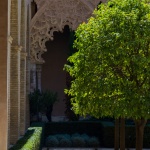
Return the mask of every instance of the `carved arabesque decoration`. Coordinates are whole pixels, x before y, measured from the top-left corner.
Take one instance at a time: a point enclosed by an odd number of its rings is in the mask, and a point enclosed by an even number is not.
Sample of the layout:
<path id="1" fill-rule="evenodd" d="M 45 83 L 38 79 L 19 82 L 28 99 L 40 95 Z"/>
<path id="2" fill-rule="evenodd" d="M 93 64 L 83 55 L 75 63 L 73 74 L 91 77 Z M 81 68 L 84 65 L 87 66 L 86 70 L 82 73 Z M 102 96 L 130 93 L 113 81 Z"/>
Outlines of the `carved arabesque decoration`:
<path id="1" fill-rule="evenodd" d="M 41 56 L 43 53 L 47 51 L 46 49 L 45 42 L 49 40 L 53 40 L 53 35 L 55 31 L 58 31 L 63 32 L 64 26 L 67 25 L 73 30 L 77 30 L 76 29 L 80 23 L 85 22 L 86 22 L 89 17 L 91 16 L 94 9 L 101 0 L 36 0 L 37 5 L 38 7 L 38 11 L 31 21 L 31 59 L 36 63 L 44 63 L 44 61 Z"/>

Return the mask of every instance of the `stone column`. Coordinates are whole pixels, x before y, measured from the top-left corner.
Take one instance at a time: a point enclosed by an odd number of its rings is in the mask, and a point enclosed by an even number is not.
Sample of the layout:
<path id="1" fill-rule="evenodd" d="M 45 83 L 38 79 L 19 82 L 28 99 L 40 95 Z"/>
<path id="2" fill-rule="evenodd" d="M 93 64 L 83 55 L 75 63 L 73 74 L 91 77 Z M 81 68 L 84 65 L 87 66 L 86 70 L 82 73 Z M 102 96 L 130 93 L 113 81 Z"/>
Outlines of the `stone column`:
<path id="1" fill-rule="evenodd" d="M 20 135 L 24 135 L 26 128 L 25 126 L 26 122 L 26 59 L 27 53 L 23 52 L 21 52 L 21 57 L 20 72 Z"/>
<path id="2" fill-rule="evenodd" d="M 8 34 L 8 0 L 3 0 L 1 1 L 0 2 L 0 7 L 1 5 L 0 12 L 0 47 L 0 53 L 1 51 L 0 58 L 0 149 L 3 150 L 8 150 L 7 145 L 8 139 L 7 141 L 8 133 L 8 99 L 7 94 L 8 88 L 7 90 L 8 85 L 7 76 L 7 54 Z"/>
<path id="3" fill-rule="evenodd" d="M 26 97 L 27 99 L 26 94 L 26 59 L 27 55 L 26 50 L 26 28 L 27 24 L 26 11 L 26 2 L 25 0 L 21 0 L 21 24 L 20 28 L 21 26 L 20 38 L 20 42 L 23 48 L 21 53 L 21 57 L 20 72 L 20 134 L 21 136 L 24 135 L 26 128 Z"/>
<path id="4" fill-rule="evenodd" d="M 8 102 L 8 135 L 7 140 L 8 138 L 7 144 L 8 142 L 8 147 L 9 149 L 10 141 L 10 57 L 11 49 L 11 45 L 13 41 L 13 39 L 10 35 L 10 20 L 11 10 L 10 12 L 11 8 L 11 0 L 8 0 L 8 36 L 9 34 L 8 39 L 8 46 L 7 61 L 7 83 L 8 87 L 7 88 L 8 92 L 7 90 Z"/>
<path id="5" fill-rule="evenodd" d="M 26 28 L 26 50 L 27 54 L 26 65 L 26 130 L 30 125 L 30 111 L 29 104 L 29 100 L 28 96 L 30 92 L 30 61 L 31 63 L 30 58 L 30 34 L 29 30 L 30 32 L 29 26 L 31 18 L 31 11 L 30 0 L 28 1 L 26 1 L 26 10 L 27 14 L 26 18 L 27 16 L 26 25 L 27 25 Z"/>
<path id="6" fill-rule="evenodd" d="M 30 77 L 30 91 L 33 92 L 34 90 L 35 88 L 36 90 L 36 64 L 32 63 L 31 65 L 30 63 L 31 68 Z"/>
<path id="7" fill-rule="evenodd" d="M 26 2 L 25 0 L 21 0 L 21 24 L 20 28 L 21 26 L 20 35 L 20 45 L 23 47 L 23 51 L 26 52 L 26 46 L 27 48 L 26 43 L 26 39 L 27 35 L 26 37 L 27 32 L 26 34 L 27 30 L 26 32 L 27 26 L 27 13 L 26 15 L 27 11 Z"/>
<path id="8" fill-rule="evenodd" d="M 10 35 L 12 36 L 13 40 L 13 42 L 11 46 L 10 63 L 10 144 L 15 144 L 19 137 L 20 133 L 20 55 L 21 47 L 19 46 L 20 44 L 20 33 L 19 35 L 20 27 L 20 21 L 18 12 L 19 12 L 18 0 L 12 0 L 11 3 L 10 28 Z"/>
<path id="9" fill-rule="evenodd" d="M 29 97 L 28 96 L 30 92 L 30 60 L 29 56 L 27 56 L 26 63 L 26 130 L 30 125 L 30 112 L 29 101 Z"/>
<path id="10" fill-rule="evenodd" d="M 7 94 L 8 98 L 8 145 L 9 147 L 10 139 L 10 55 L 11 51 L 10 53 L 11 47 L 11 45 L 13 40 L 11 36 L 9 36 L 8 39 L 8 47 L 7 62 L 8 63 L 7 66 L 8 66 L 7 70 L 8 78 L 7 76 L 8 86 L 8 90 Z"/>
<path id="11" fill-rule="evenodd" d="M 41 79 L 42 65 L 41 64 L 37 64 L 36 66 L 37 76 L 37 87 L 41 92 Z"/>
<path id="12" fill-rule="evenodd" d="M 10 75 L 10 144 L 15 144 L 18 139 L 20 135 L 20 52 L 22 47 L 16 46 L 12 46 L 11 49 L 11 58 Z"/>

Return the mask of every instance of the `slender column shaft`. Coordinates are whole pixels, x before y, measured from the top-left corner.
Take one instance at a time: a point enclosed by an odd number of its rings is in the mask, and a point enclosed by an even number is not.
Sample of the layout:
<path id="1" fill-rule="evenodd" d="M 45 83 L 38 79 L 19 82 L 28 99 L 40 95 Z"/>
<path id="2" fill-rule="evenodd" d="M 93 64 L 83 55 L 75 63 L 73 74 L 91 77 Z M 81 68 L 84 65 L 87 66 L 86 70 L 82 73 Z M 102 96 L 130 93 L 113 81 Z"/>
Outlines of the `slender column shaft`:
<path id="1" fill-rule="evenodd" d="M 15 144 L 18 139 L 20 135 L 20 52 L 22 47 L 18 46 L 20 45 L 20 32 L 19 34 L 20 28 L 20 21 L 18 12 L 19 12 L 18 0 L 12 0 L 11 2 L 11 6 L 10 25 L 10 35 L 12 36 L 13 40 L 13 42 L 11 46 L 10 63 L 10 144 Z"/>
<path id="2" fill-rule="evenodd" d="M 7 54 L 8 32 L 8 0 L 1 0 L 0 3 L 1 8 L 0 9 L 0 44 L 0 53 L 1 51 L 0 58 L 0 149 L 3 150 L 7 150 L 7 145 L 8 139 L 7 141 L 8 135 L 8 100 L 7 93 L 8 89 L 7 72 Z"/>
<path id="3" fill-rule="evenodd" d="M 21 54 L 20 72 L 20 135 L 24 135 L 26 128 L 26 55 L 27 57 L 26 48 L 26 5 L 25 0 L 21 0 L 21 29 L 20 38 L 20 42 L 23 48 Z"/>
<path id="4" fill-rule="evenodd" d="M 42 65 L 36 65 L 37 75 L 37 86 L 40 91 L 41 91 L 41 75 L 42 69 Z"/>
<path id="5" fill-rule="evenodd" d="M 18 139 L 20 135 L 20 53 L 21 47 L 12 46 L 11 49 L 11 56 L 10 76 L 10 144 L 15 144 Z"/>
<path id="6" fill-rule="evenodd" d="M 27 54 L 24 52 L 22 52 L 21 55 L 20 71 L 20 135 L 24 135 L 26 128 L 25 126 L 26 122 L 25 124 L 26 120 L 26 58 Z"/>
<path id="7" fill-rule="evenodd" d="M 35 88 L 36 90 L 36 64 L 31 64 L 31 68 L 30 81 L 30 91 L 33 92 L 34 90 Z"/>
<path id="8" fill-rule="evenodd" d="M 27 13 L 26 20 L 26 50 L 27 54 L 26 63 L 26 130 L 30 125 L 30 111 L 29 104 L 29 100 L 28 96 L 30 92 L 30 61 L 31 63 L 30 58 L 30 37 L 29 26 L 31 18 L 31 8 L 30 1 L 31 0 L 27 1 L 26 6 L 27 4 L 26 11 L 26 15 Z"/>
<path id="9" fill-rule="evenodd" d="M 8 66 L 7 70 L 8 78 L 7 76 L 8 88 L 7 96 L 8 98 L 8 147 L 10 143 L 10 60 L 11 56 L 10 58 L 11 50 L 11 45 L 13 40 L 11 36 L 9 36 L 8 39 L 8 47 L 7 62 L 8 63 L 7 66 Z"/>

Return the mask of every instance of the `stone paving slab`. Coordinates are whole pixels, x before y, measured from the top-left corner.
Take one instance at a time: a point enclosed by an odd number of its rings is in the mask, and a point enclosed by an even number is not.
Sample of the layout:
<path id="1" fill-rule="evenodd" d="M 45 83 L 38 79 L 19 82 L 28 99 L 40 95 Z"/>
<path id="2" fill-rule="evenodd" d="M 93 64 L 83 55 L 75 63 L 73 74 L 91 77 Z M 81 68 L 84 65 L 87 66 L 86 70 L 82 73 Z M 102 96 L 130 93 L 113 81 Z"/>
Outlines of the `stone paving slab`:
<path id="1" fill-rule="evenodd" d="M 112 148 L 44 148 L 41 150 L 115 150 Z M 135 150 L 135 148 L 127 148 L 129 149 L 125 149 L 128 150 Z M 150 150 L 150 148 L 148 149 L 142 149 L 145 150 Z"/>

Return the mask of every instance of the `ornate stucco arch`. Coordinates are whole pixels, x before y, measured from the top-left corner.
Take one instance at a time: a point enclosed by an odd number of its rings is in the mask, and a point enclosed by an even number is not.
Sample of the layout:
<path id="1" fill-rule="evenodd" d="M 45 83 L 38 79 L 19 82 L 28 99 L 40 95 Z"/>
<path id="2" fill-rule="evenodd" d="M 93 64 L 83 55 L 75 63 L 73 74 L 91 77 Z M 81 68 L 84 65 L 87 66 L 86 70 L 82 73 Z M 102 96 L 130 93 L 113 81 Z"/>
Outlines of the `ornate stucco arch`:
<path id="1" fill-rule="evenodd" d="M 91 16 L 93 11 L 97 6 L 100 1 L 106 1 L 104 0 L 36 0 L 36 5 L 37 3 L 38 10 L 36 14 L 33 18 L 31 22 L 31 49 L 31 59 L 36 63 L 42 64 L 44 61 L 41 56 L 43 53 L 47 51 L 46 49 L 45 42 L 49 40 L 53 40 L 53 33 L 56 31 L 60 31 L 62 32 L 65 25 L 68 25 L 72 30 L 76 30 L 76 29 L 80 23 L 85 22 L 86 22 L 89 17 Z"/>

